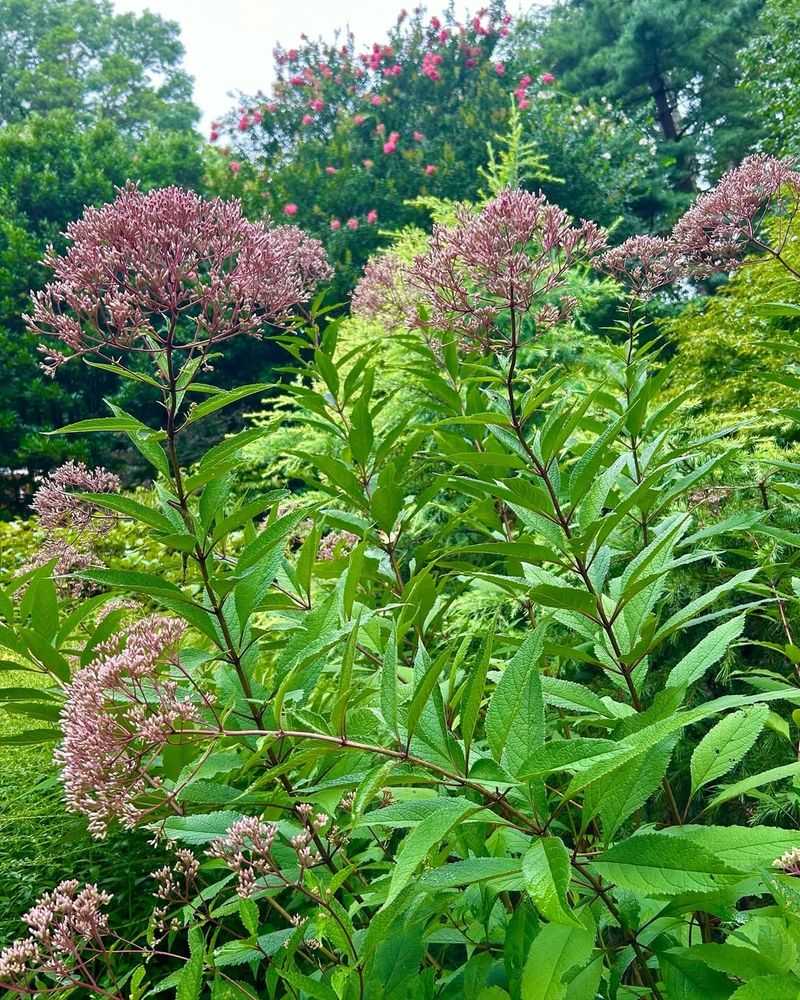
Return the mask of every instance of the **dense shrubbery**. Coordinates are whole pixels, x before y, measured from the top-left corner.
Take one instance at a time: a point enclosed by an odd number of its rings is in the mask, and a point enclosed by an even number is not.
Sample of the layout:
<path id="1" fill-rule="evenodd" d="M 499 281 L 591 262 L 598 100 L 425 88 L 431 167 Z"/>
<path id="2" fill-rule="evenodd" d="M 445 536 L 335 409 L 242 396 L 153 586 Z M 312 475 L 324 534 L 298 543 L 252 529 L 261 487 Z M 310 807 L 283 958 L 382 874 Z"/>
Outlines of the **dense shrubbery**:
<path id="1" fill-rule="evenodd" d="M 122 434 L 151 466 L 152 491 L 124 495 L 115 476 L 72 463 L 45 480 L 35 500 L 45 546 L 8 580 L 0 598 L 0 641 L 21 672 L 3 695 L 7 710 L 38 727 L 4 738 L 10 744 L 54 742 L 67 802 L 98 838 L 144 828 L 154 840 L 151 917 L 131 930 L 106 882 L 63 881 L 26 914 L 29 931 L 0 955 L 0 983 L 14 994 L 129 997 L 174 988 L 178 997 L 441 998 L 551 1000 L 793 997 L 799 992 L 796 797 L 785 783 L 799 772 L 791 737 L 797 689 L 795 534 L 783 516 L 798 494 L 791 463 L 766 484 L 719 485 L 718 472 L 745 469 L 734 427 L 694 437 L 683 421 L 692 394 L 664 394 L 674 367 L 646 336 L 645 302 L 668 286 L 725 272 L 756 273 L 767 255 L 797 280 L 786 232 L 800 201 L 800 177 L 787 162 L 752 156 L 680 219 L 669 238 L 636 236 L 607 251 L 605 232 L 520 189 L 503 189 L 479 208 L 451 209 L 410 261 L 400 251 L 371 263 L 357 291 L 358 322 L 327 317 L 314 290 L 330 274 L 321 245 L 298 229 L 247 223 L 236 203 L 208 202 L 174 187 L 146 194 L 131 187 L 69 228 L 70 248 L 47 261 L 56 276 L 35 298 L 29 324 L 55 369 L 85 360 L 149 390 L 154 406 L 143 420 L 118 407 L 63 431 Z M 188 429 L 269 386 L 216 389 L 204 372 L 234 338 L 274 330 L 295 374 L 284 386 L 293 431 L 261 423 L 223 440 L 190 465 L 181 452 Z M 590 340 L 582 360 L 559 362 L 558 346 L 590 267 L 623 283 L 622 316 L 611 338 Z M 261 443 L 280 461 L 266 490 L 239 477 L 243 452 Z M 125 523 L 128 552 L 120 561 L 108 537 Z M 799 307 L 783 301 L 768 310 L 791 318 Z M 119 280 L 97 279 L 102 260 Z"/>

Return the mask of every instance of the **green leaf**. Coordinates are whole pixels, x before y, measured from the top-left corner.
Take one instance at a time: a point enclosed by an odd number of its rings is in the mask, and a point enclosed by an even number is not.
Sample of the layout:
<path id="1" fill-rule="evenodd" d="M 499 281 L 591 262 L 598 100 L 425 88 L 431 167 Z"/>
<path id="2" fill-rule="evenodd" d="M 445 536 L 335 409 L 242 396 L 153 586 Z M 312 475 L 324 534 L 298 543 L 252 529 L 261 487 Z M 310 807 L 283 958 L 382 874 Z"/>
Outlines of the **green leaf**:
<path id="1" fill-rule="evenodd" d="M 428 891 L 437 892 L 441 890 L 496 880 L 521 877 L 520 861 L 510 858 L 477 857 L 452 863 L 425 873 L 421 878 L 420 882 Z"/>
<path id="2" fill-rule="evenodd" d="M 415 658 L 415 675 L 416 683 L 415 690 L 408 708 L 406 726 L 410 739 L 414 732 L 422 712 L 436 685 L 442 670 L 443 664 L 448 652 L 447 650 L 432 662 L 422 643 L 420 641 Z"/>
<path id="3" fill-rule="evenodd" d="M 540 913 L 551 923 L 581 928 L 583 926 L 571 912 L 567 900 L 567 893 L 570 881 L 570 858 L 567 850 L 560 838 L 551 836 L 541 838 L 534 842 L 523 857 L 522 868 L 526 888 Z"/>
<path id="4" fill-rule="evenodd" d="M 50 432 L 41 432 L 47 434 L 64 434 L 94 432 L 115 432 L 119 431 L 130 432 L 139 432 L 151 430 L 146 425 L 132 417 L 105 417 L 84 420 L 69 424 Z"/>
<path id="5" fill-rule="evenodd" d="M 169 534 L 174 532 L 174 527 L 171 521 L 164 515 L 154 509 L 125 496 L 112 495 L 105 493 L 88 493 L 79 494 L 80 498 L 89 501 L 97 506 L 117 512 L 149 525 L 162 532 Z"/>
<path id="6" fill-rule="evenodd" d="M 549 741 L 535 751 L 523 764 L 517 777 L 528 780 L 562 770 L 569 770 L 594 758 L 617 752 L 617 744 L 611 740 L 575 737 L 570 739 L 559 739 Z"/>
<path id="7" fill-rule="evenodd" d="M 0 736 L 0 746 L 30 746 L 50 742 L 56 742 L 62 739 L 62 735 L 61 730 L 56 728 L 42 729 L 31 730 Z"/>
<path id="8" fill-rule="evenodd" d="M 798 836 L 796 831 L 776 827 L 758 826 L 751 827 L 739 826 L 715 826 L 685 825 L 681 831 L 696 844 L 713 854 L 733 868 L 747 872 L 770 866 L 775 859 L 797 845 Z"/>
<path id="9" fill-rule="evenodd" d="M 190 956 L 181 971 L 176 990 L 176 1000 L 198 1000 L 202 987 L 204 955 L 204 948 L 205 944 L 203 935 L 199 928 L 191 927 L 188 935 L 190 950 Z"/>
<path id="10" fill-rule="evenodd" d="M 437 809 L 423 820 L 407 835 L 398 851 L 392 871 L 388 894 L 384 906 L 388 906 L 411 881 L 416 871 L 432 848 L 440 842 L 469 812 L 481 807 L 455 799 L 441 801 Z"/>
<path id="11" fill-rule="evenodd" d="M 507 665 L 491 699 L 486 716 L 486 735 L 494 758 L 516 776 L 533 752 L 544 743 L 544 704 L 538 666 L 543 651 L 544 639 L 544 626 L 540 626 L 528 636 Z"/>
<path id="12" fill-rule="evenodd" d="M 788 975 L 770 975 L 757 977 L 742 985 L 731 995 L 730 1000 L 797 1000 L 800 995 L 800 981 L 797 977 Z"/>
<path id="13" fill-rule="evenodd" d="M 460 709 L 460 731 L 467 753 L 470 748 L 478 719 L 491 657 L 494 632 L 496 628 L 497 617 L 496 615 L 488 633 L 482 645 L 479 658 L 468 676 L 462 697 Z M 468 642 L 469 638 L 464 639 Z"/>
<path id="14" fill-rule="evenodd" d="M 192 407 L 185 420 L 183 426 L 188 426 L 233 403 L 248 396 L 261 392 L 266 392 L 270 387 L 270 383 L 257 383 L 240 386 L 234 389 L 216 394 L 209 399 Z"/>
<path id="15" fill-rule="evenodd" d="M 690 764 L 692 788 L 692 793 L 696 792 L 700 787 L 725 775 L 739 762 L 752 747 L 762 730 L 769 714 L 767 705 L 755 705 L 730 714 L 724 718 L 708 732 L 695 749 Z"/>
<path id="16" fill-rule="evenodd" d="M 522 1000 L 565 1000 L 567 988 L 564 979 L 567 973 L 576 966 L 583 966 L 590 958 L 595 936 L 585 928 L 569 927 L 554 923 L 543 926 L 534 941 L 523 971 L 521 995 Z"/>
<path id="17" fill-rule="evenodd" d="M 776 767 L 745 778 L 738 782 L 725 788 L 711 800 L 706 809 L 710 809 L 736 798 L 764 785 L 800 774 L 800 762 L 796 762 Z"/>
<path id="18" fill-rule="evenodd" d="M 741 881 L 743 875 L 699 845 L 681 837 L 671 835 L 641 834 L 620 842 L 593 861 L 593 866 L 608 880 L 622 887 L 648 896 L 661 897 L 696 892 L 712 892 Z"/>
<path id="19" fill-rule="evenodd" d="M 731 643 L 741 636 L 745 622 L 745 616 L 742 615 L 725 622 L 717 627 L 704 638 L 671 669 L 666 681 L 666 687 L 688 687 L 702 678 L 708 669 L 722 659 Z"/>
<path id="20" fill-rule="evenodd" d="M 238 813 L 231 811 L 218 811 L 211 813 L 169 817 L 164 824 L 164 833 L 169 839 L 178 840 L 190 844 L 204 844 L 224 835 L 232 824 L 242 816 Z"/>
<path id="21" fill-rule="evenodd" d="M 730 980 L 724 975 L 709 967 L 692 955 L 697 949 L 670 949 L 659 954 L 659 962 L 668 997 L 673 1000 L 728 1000 L 731 990 Z"/>
<path id="22" fill-rule="evenodd" d="M 393 628 L 384 653 L 381 674 L 381 688 L 380 695 L 381 713 L 386 724 L 393 733 L 397 733 L 397 648 L 396 635 Z"/>

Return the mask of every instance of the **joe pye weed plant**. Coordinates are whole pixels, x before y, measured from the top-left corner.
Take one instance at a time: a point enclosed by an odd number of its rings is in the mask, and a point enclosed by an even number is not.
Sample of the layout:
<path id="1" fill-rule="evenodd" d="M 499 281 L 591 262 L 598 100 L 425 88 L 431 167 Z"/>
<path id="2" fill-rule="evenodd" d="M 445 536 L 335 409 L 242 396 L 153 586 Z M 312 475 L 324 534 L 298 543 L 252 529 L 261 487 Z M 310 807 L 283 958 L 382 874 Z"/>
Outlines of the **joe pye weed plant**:
<path id="1" fill-rule="evenodd" d="M 27 669 L 48 675 L 51 686 L 3 690 L 7 709 L 47 723 L 12 739 L 54 741 L 67 801 L 101 838 L 112 824 L 145 827 L 172 851 L 172 863 L 153 872 L 153 918 L 135 941 L 115 933 L 106 891 L 65 879 L 24 916 L 28 931 L 0 955 L 0 984 L 12 995 L 238 997 L 578 1000 L 796 998 L 800 993 L 800 836 L 795 829 L 751 823 L 753 796 L 800 773 L 791 742 L 777 766 L 760 772 L 748 766 L 748 752 L 800 702 L 789 653 L 770 670 L 738 669 L 724 689 L 715 676 L 724 657 L 748 663 L 748 618 L 775 623 L 796 613 L 796 593 L 765 586 L 747 540 L 770 529 L 771 511 L 754 500 L 723 516 L 699 517 L 703 491 L 721 465 L 736 461 L 735 427 L 695 441 L 682 425 L 680 397 L 663 402 L 670 366 L 641 338 L 644 300 L 668 283 L 738 266 L 754 251 L 780 257 L 781 246 L 763 241 L 763 214 L 780 219 L 798 208 L 800 177 L 789 162 L 753 156 L 698 202 L 668 238 L 638 237 L 609 251 L 603 231 L 522 190 L 508 190 L 435 231 L 413 265 L 380 257 L 367 269 L 353 305 L 385 323 L 383 338 L 346 350 L 316 288 L 331 275 L 320 245 L 293 227 L 248 223 L 235 202 L 206 201 L 175 188 L 144 194 L 132 187 L 70 227 L 68 252 L 48 260 L 55 278 L 35 299 L 29 325 L 41 335 L 47 368 L 83 361 L 150 387 L 153 417 L 147 424 L 120 410 L 61 430 L 124 434 L 153 467 L 150 498 L 125 496 L 109 473 L 74 466 L 46 481 L 36 505 L 52 537 L 36 565 L 5 583 L 0 641 Z M 184 430 L 267 385 L 222 392 L 212 385 L 214 356 L 238 336 L 274 336 L 287 348 L 295 376 L 288 384 L 326 453 L 301 453 L 323 502 L 282 490 L 242 495 L 235 485 L 240 450 L 270 429 L 250 428 L 222 440 L 191 468 L 181 459 Z M 621 323 L 609 341 L 606 370 L 595 381 L 548 364 L 538 345 L 542 330 L 563 331 L 576 303 L 565 293 L 570 270 L 589 267 L 614 275 L 627 287 Z M 126 518 L 163 549 L 163 574 L 100 566 L 93 542 L 112 518 Z M 465 631 L 453 604 L 476 587 L 497 594 L 498 616 Z M 403 345 L 409 404 L 383 389 L 382 350 L 389 340 Z M 708 589 L 676 607 L 670 582 L 688 565 L 704 566 Z"/>

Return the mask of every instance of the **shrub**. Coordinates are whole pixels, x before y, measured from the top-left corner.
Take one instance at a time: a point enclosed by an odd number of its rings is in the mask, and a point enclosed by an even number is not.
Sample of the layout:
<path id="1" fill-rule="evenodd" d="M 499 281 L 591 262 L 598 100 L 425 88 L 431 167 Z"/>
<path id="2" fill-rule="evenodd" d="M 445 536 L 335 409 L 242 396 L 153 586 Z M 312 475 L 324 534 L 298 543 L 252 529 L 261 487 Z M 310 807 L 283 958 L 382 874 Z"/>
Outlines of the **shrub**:
<path id="1" fill-rule="evenodd" d="M 54 478 L 40 504 L 52 526 L 49 550 L 5 588 L 0 641 L 42 680 L 5 701 L 46 726 L 16 738 L 56 740 L 67 800 L 102 838 L 111 829 L 146 828 L 171 856 L 154 874 L 155 905 L 147 930 L 131 942 L 110 919 L 108 889 L 66 878 L 25 916 L 30 930 L 0 956 L 0 982 L 13 992 L 114 996 L 175 988 L 178 997 L 471 998 L 678 998 L 797 994 L 797 831 L 751 823 L 753 803 L 799 771 L 792 744 L 762 733 L 789 728 L 798 693 L 790 621 L 796 606 L 779 566 L 753 560 L 751 538 L 780 538 L 758 498 L 722 515 L 709 478 L 723 458 L 681 427 L 680 401 L 663 404 L 653 346 L 642 342 L 641 302 L 665 283 L 734 267 L 755 244 L 781 254 L 757 225 L 765 206 L 800 200 L 800 177 L 786 164 L 756 157 L 726 177 L 663 239 L 637 237 L 606 253 L 604 232 L 521 190 L 504 191 L 478 211 L 460 210 L 413 262 L 369 274 L 374 289 L 399 285 L 405 308 L 388 332 L 424 405 L 386 420 L 398 392 L 381 368 L 386 354 L 368 336 L 340 351 L 341 324 L 312 307 L 302 323 L 293 318 L 327 270 L 319 245 L 293 228 L 272 230 L 242 222 L 236 205 L 209 204 L 171 189 L 147 198 L 131 191 L 73 226 L 71 250 L 52 262 L 57 278 L 37 297 L 30 325 L 58 344 L 49 364 L 115 350 L 114 373 L 149 385 L 162 422 L 146 424 L 114 406 L 111 416 L 66 427 L 65 432 L 124 433 L 151 463 L 155 479 L 150 502 L 106 490 L 74 490 L 75 469 Z M 265 386 L 222 392 L 199 379 L 218 346 L 280 320 L 313 450 L 297 449 L 322 496 L 291 498 L 281 489 L 237 497 L 232 489 L 239 453 L 269 429 L 249 428 L 217 445 L 190 469 L 181 461 L 184 430 Z M 601 378 L 558 369 L 538 335 L 570 315 L 568 267 L 595 265 L 625 281 L 629 298 Z M 97 552 L 110 517 L 126 518 L 163 551 L 159 573 L 99 566 Z M 755 649 L 749 622 L 763 617 L 785 631 Z M 99 257 L 120 263 L 115 286 L 95 284 Z M 483 611 L 464 622 L 464 600 Z M 687 565 L 697 569 L 692 592 L 685 587 Z M 768 746 L 772 767 L 756 769 Z"/>

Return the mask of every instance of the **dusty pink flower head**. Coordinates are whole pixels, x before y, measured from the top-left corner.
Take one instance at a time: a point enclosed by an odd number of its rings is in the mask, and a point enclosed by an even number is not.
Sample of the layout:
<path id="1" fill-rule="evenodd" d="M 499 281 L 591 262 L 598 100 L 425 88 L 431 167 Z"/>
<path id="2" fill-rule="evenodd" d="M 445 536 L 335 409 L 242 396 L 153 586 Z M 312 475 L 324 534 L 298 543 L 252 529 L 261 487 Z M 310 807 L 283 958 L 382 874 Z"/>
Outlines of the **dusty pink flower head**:
<path id="1" fill-rule="evenodd" d="M 328 561 L 347 554 L 360 541 L 357 535 L 347 531 L 331 531 L 323 537 L 320 543 L 318 554 L 318 559 L 322 561 Z"/>
<path id="2" fill-rule="evenodd" d="M 378 220 L 378 214 L 377 210 L 373 209 L 368 212 L 366 216 L 366 220 L 368 224 L 375 224 Z"/>
<path id="3" fill-rule="evenodd" d="M 0 953 L 0 988 L 18 986 L 20 995 L 35 995 L 20 985 L 33 974 L 42 974 L 57 978 L 62 989 L 93 979 L 90 964 L 94 956 L 107 950 L 103 939 L 109 934 L 108 917 L 104 910 L 113 897 L 92 884 L 82 886 L 75 880 L 65 880 L 53 890 L 44 893 L 22 919 L 28 926 L 28 936 L 15 941 Z"/>
<path id="4" fill-rule="evenodd" d="M 231 160 L 228 165 L 231 172 L 235 175 L 239 173 L 241 169 L 241 163 L 235 160 Z"/>
<path id="5" fill-rule="evenodd" d="M 504 76 L 506 69 L 505 64 L 501 62 L 497 62 L 494 67 L 496 74 L 499 76 Z"/>
<path id="6" fill-rule="evenodd" d="M 371 169 L 374 165 L 374 161 L 368 158 L 361 161 L 365 169 Z"/>
<path id="7" fill-rule="evenodd" d="M 432 176 L 436 174 L 438 169 L 435 164 L 427 164 L 424 169 L 424 173 L 428 176 Z"/>
<path id="8" fill-rule="evenodd" d="M 278 833 L 278 827 L 274 824 L 267 824 L 255 817 L 242 817 L 234 822 L 223 836 L 213 841 L 206 853 L 211 857 L 222 860 L 237 876 L 237 894 L 244 899 L 251 896 L 256 887 L 256 880 L 274 870 L 276 866 L 271 857 L 271 847 Z"/>
<path id="9" fill-rule="evenodd" d="M 767 210 L 782 201 L 786 201 L 787 217 L 793 216 L 800 206 L 800 175 L 793 160 L 777 158 L 763 154 L 756 154 L 746 158 L 739 166 L 726 173 L 715 187 L 699 197 L 695 203 L 675 225 L 672 237 L 678 251 L 698 275 L 737 268 L 748 251 L 768 248 L 761 228 Z"/>
<path id="10" fill-rule="evenodd" d="M 209 141 L 213 143 L 219 139 L 219 133 L 216 129 L 212 129 L 209 134 Z"/>
<path id="11" fill-rule="evenodd" d="M 415 131 L 411 134 L 415 142 L 422 142 L 426 139 L 423 133 L 419 131 Z"/>
<path id="12" fill-rule="evenodd" d="M 384 154 L 390 155 L 396 152 L 397 146 L 396 142 L 390 140 L 383 144 L 383 150 Z"/>
<path id="13" fill-rule="evenodd" d="M 390 328 L 409 327 L 415 323 L 417 315 L 416 298 L 411 294 L 405 277 L 403 261 L 395 255 L 388 253 L 379 253 L 370 258 L 352 296 L 352 310 L 354 314 L 369 319 L 377 319 Z"/>
<path id="14" fill-rule="evenodd" d="M 67 700 L 61 714 L 62 742 L 54 755 L 61 766 L 68 808 L 88 816 L 90 832 L 101 839 L 114 818 L 130 829 L 148 810 L 141 800 L 154 794 L 160 782 L 146 770 L 181 722 L 197 718 L 195 706 L 179 697 L 176 683 L 170 679 L 164 662 L 173 662 L 185 627 L 181 621 L 152 615 L 129 626 L 124 642 L 119 640 L 102 647 L 98 658 L 78 672 L 67 689 Z"/>
<path id="15" fill-rule="evenodd" d="M 309 107 L 314 111 L 319 112 L 323 110 L 325 106 L 325 102 L 319 98 L 315 98 L 309 102 Z"/>
<path id="16" fill-rule="evenodd" d="M 618 246 L 606 251 L 597 262 L 597 266 L 628 286 L 638 298 L 647 298 L 660 288 L 672 283 L 686 274 L 686 268 L 682 257 L 673 241 L 658 236 L 640 235 L 631 237 Z"/>
<path id="17" fill-rule="evenodd" d="M 354 115 L 353 119 L 353 123 L 358 126 L 362 124 L 366 119 L 366 115 L 358 113 Z"/>
<path id="18" fill-rule="evenodd" d="M 352 217 L 347 220 L 346 224 L 347 228 L 353 231 L 359 229 L 359 223 L 357 218 Z"/>
<path id="19" fill-rule="evenodd" d="M 556 77 L 552 73 L 548 72 L 543 72 L 539 78 L 541 83 L 545 85 L 551 85 L 556 82 Z"/>
<path id="20" fill-rule="evenodd" d="M 341 227 L 341 220 L 335 218 L 330 221 L 330 229 L 333 231 L 338 231 Z"/>
<path id="21" fill-rule="evenodd" d="M 120 479 L 103 468 L 88 469 L 84 463 L 69 461 L 47 475 L 34 495 L 32 509 L 37 513 L 41 526 L 48 529 L 71 527 L 82 529 L 90 525 L 98 510 L 96 506 L 75 496 L 73 492 L 90 493 L 119 493 Z M 104 516 L 94 521 L 98 530 L 105 530 L 113 523 L 109 517 Z"/>
<path id="22" fill-rule="evenodd" d="M 294 203 L 285 203 L 283 210 L 284 214 L 290 217 L 292 217 L 296 215 L 298 211 L 298 206 Z"/>
<path id="23" fill-rule="evenodd" d="M 583 220 L 577 226 L 563 209 L 549 203 L 544 196 L 517 189 L 509 189 L 502 192 L 476 215 L 462 209 L 455 227 L 435 226 L 428 251 L 417 258 L 408 272 L 409 283 L 419 293 L 430 314 L 430 321 L 434 328 L 453 330 L 464 339 L 490 343 L 499 333 L 497 324 L 500 315 L 510 315 L 518 321 L 535 305 L 541 306 L 563 283 L 567 269 L 578 262 L 590 259 L 605 247 L 605 233 L 593 223 Z"/>
<path id="24" fill-rule="evenodd" d="M 102 563 L 90 545 L 80 547 L 61 537 L 53 537 L 47 539 L 33 557 L 22 569 L 22 573 L 53 563 L 52 576 L 57 588 L 61 594 L 75 598 L 87 597 L 93 589 L 91 584 L 73 575 L 87 569 L 102 567 Z"/>
<path id="25" fill-rule="evenodd" d="M 314 123 L 314 117 L 310 114 L 307 113 L 302 116 L 301 123 L 304 126 L 308 126 Z"/>
<path id="26" fill-rule="evenodd" d="M 62 256 L 49 249 L 44 261 L 54 271 L 54 279 L 33 296 L 32 314 L 25 319 L 31 332 L 52 339 L 70 351 L 42 349 L 46 356 L 44 367 L 49 373 L 69 358 L 92 354 L 117 361 L 126 351 L 152 353 L 170 344 L 174 351 L 203 355 L 221 342 L 239 334 L 258 336 L 266 325 L 284 323 L 293 307 L 309 299 L 318 282 L 331 275 L 322 245 L 293 226 L 274 227 L 245 220 L 239 200 L 206 199 L 174 186 L 145 193 L 130 185 L 120 191 L 113 203 L 86 209 L 82 218 L 66 227 L 71 246 Z"/>
<path id="27" fill-rule="evenodd" d="M 371 96 L 370 100 L 370 104 L 375 107 L 381 106 L 383 102 L 383 98 L 379 95 L 376 94 Z"/>
<path id="28" fill-rule="evenodd" d="M 332 165 L 325 166 L 325 173 L 330 176 L 336 175 L 338 171 L 336 167 Z"/>

